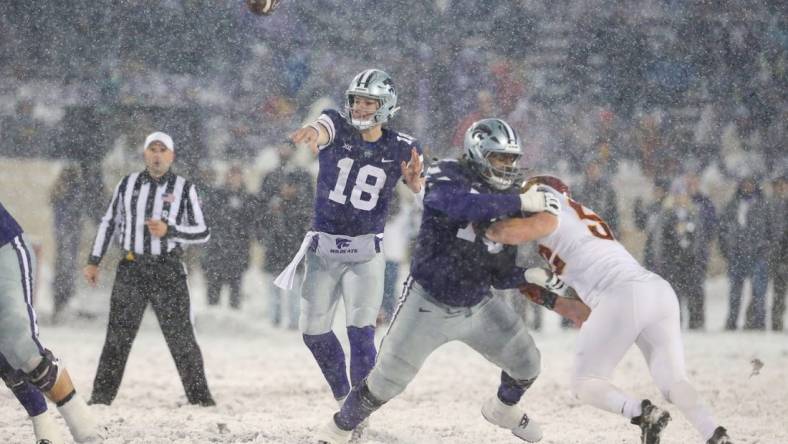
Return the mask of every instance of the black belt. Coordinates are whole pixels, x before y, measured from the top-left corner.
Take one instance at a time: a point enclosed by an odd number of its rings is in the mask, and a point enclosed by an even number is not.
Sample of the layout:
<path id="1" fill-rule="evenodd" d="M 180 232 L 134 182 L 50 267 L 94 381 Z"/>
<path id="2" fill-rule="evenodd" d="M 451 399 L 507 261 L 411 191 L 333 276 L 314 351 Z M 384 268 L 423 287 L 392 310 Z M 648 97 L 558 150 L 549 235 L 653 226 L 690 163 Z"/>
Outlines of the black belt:
<path id="1" fill-rule="evenodd" d="M 171 251 L 162 253 L 158 255 L 136 253 L 132 251 L 123 251 L 123 261 L 132 262 L 140 264 L 157 264 L 175 260 L 179 260 L 182 256 L 182 251 L 178 246 Z"/>

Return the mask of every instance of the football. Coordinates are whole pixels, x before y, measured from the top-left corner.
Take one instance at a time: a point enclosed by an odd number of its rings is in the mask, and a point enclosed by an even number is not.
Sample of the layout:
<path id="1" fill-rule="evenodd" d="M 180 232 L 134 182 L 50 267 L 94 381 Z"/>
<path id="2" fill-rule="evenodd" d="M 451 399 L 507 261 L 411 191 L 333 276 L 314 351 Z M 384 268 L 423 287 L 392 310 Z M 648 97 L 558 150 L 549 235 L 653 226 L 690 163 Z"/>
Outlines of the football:
<path id="1" fill-rule="evenodd" d="M 280 4 L 280 0 L 246 0 L 246 4 L 249 10 L 253 13 L 257 15 L 268 15 L 272 13 L 278 6 Z"/>

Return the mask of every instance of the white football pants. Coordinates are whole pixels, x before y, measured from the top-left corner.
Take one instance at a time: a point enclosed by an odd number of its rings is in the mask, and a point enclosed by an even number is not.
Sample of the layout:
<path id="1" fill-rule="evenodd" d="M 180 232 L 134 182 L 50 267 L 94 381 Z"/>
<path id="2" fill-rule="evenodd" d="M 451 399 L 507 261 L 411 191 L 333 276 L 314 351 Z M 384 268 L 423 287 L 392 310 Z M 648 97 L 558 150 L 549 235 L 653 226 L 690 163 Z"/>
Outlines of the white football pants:
<path id="1" fill-rule="evenodd" d="M 36 267 L 36 259 L 28 240 L 24 234 L 16 237 L 7 244 L 0 248 L 0 351 L 13 368 L 29 372 L 40 362 L 44 349 L 38 338 L 38 329 L 36 313 L 33 307 L 34 274 Z"/>
<path id="2" fill-rule="evenodd" d="M 609 382 L 615 368 L 633 343 L 640 349 L 648 365 L 652 378 L 665 399 L 677 406 L 706 440 L 710 437 L 717 425 L 710 412 L 702 403 L 693 387 L 689 384 L 686 373 L 683 343 L 681 336 L 678 299 L 670 284 L 659 276 L 643 281 L 627 281 L 616 283 L 603 293 L 599 303 L 581 328 L 577 339 L 575 357 L 575 367 L 572 379 L 572 390 L 582 402 L 630 418 L 640 415 L 640 400 L 625 393 Z"/>
<path id="3" fill-rule="evenodd" d="M 378 253 L 370 261 L 354 263 L 340 262 L 320 257 L 310 249 L 306 252 L 304 277 L 301 292 L 299 327 L 302 333 L 310 335 L 319 335 L 331 331 L 339 299 L 344 301 L 347 326 L 362 327 L 375 325 L 382 301 L 385 266 L 385 259 L 383 253 Z"/>
<path id="4" fill-rule="evenodd" d="M 502 296 L 489 297 L 473 307 L 453 307 L 433 301 L 423 288 L 409 278 L 397 309 L 387 332 L 382 341 L 375 366 L 367 378 L 368 388 L 375 398 L 381 401 L 387 401 L 400 394 L 415 376 L 428 356 L 440 346 L 450 341 L 459 340 L 472 348 L 515 379 L 524 380 L 535 378 L 540 373 L 540 354 L 522 319 Z"/>

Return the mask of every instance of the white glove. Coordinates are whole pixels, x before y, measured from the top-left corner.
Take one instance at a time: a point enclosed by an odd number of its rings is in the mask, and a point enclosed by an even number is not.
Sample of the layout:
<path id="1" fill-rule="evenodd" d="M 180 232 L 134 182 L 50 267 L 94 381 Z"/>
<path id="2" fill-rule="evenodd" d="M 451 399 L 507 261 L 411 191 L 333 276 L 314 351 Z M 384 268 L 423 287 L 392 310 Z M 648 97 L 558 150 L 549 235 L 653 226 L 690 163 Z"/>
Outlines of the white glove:
<path id="1" fill-rule="evenodd" d="M 557 216 L 559 214 L 561 207 L 559 200 L 551 193 L 542 190 L 535 186 L 531 186 L 525 193 L 520 194 L 521 206 L 521 210 L 525 212 L 537 213 L 540 212 L 548 212 Z"/>
<path id="2" fill-rule="evenodd" d="M 550 271 L 545 269 L 536 267 L 537 268 L 528 268 L 525 272 L 525 277 L 528 282 L 529 283 L 537 285 L 561 297 L 567 297 L 569 287 L 556 275 Z"/>

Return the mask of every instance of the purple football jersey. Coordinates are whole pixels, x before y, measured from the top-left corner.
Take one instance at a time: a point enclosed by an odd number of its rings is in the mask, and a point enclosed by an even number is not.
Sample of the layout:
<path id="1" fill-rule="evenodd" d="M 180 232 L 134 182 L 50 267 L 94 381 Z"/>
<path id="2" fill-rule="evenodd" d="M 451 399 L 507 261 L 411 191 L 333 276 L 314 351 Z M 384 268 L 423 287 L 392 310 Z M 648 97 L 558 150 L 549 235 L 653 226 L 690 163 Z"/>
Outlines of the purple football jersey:
<path id="1" fill-rule="evenodd" d="M 314 210 L 314 231 L 351 236 L 382 233 L 386 221 L 390 199 L 397 182 L 401 177 L 401 162 L 410 160 L 412 147 L 422 156 L 421 146 L 410 136 L 384 128 L 381 138 L 375 142 L 365 142 L 357 129 L 352 126 L 335 110 L 325 110 L 317 121 L 329 131 L 329 141 L 327 145 L 319 147 L 319 171 L 317 180 Z"/>
<path id="2" fill-rule="evenodd" d="M 0 248 L 22 233 L 23 231 L 17 222 L 10 214 L 0 202 Z"/>
<path id="3" fill-rule="evenodd" d="M 427 169 L 424 211 L 415 249 L 411 263 L 411 276 L 438 301 L 453 306 L 473 306 L 489 295 L 491 286 L 500 289 L 513 288 L 525 283 L 524 269 L 515 265 L 516 247 L 492 243 L 483 238 L 483 227 L 488 225 L 494 220 L 521 215 L 518 189 L 512 188 L 504 191 L 496 190 L 484 182 L 464 161 L 442 160 Z"/>

